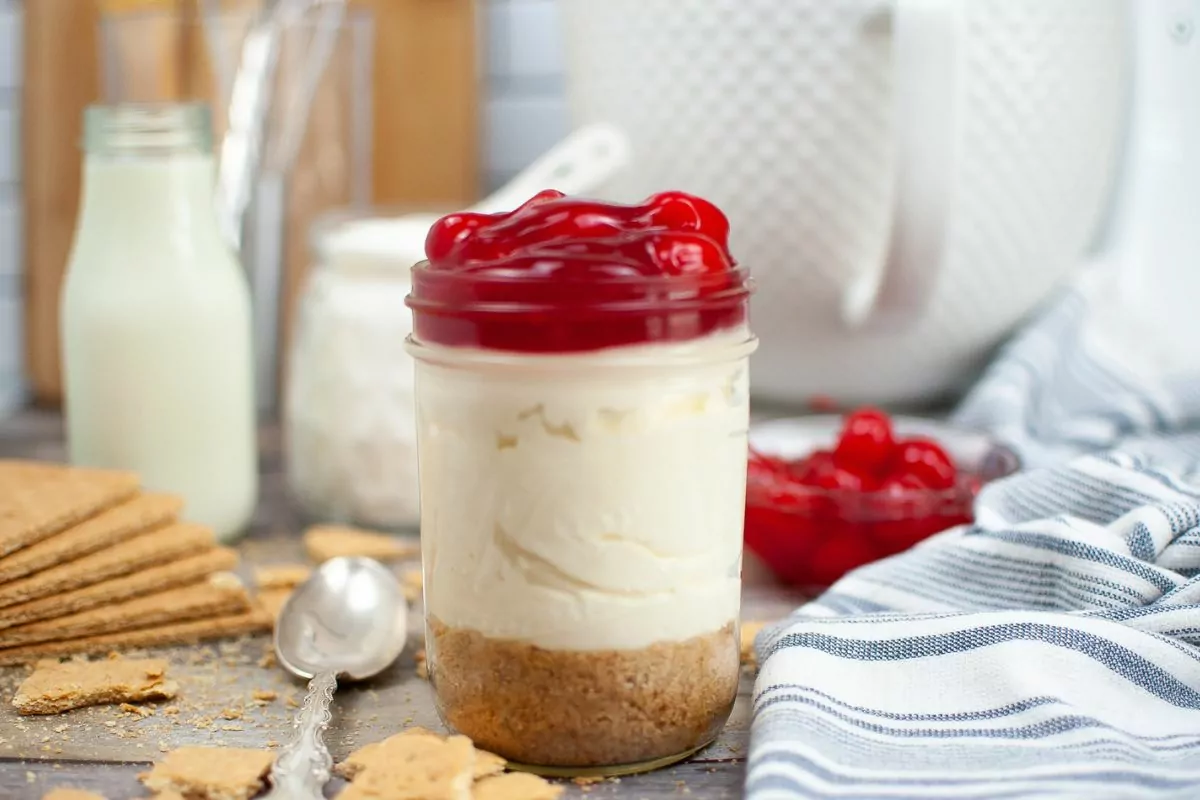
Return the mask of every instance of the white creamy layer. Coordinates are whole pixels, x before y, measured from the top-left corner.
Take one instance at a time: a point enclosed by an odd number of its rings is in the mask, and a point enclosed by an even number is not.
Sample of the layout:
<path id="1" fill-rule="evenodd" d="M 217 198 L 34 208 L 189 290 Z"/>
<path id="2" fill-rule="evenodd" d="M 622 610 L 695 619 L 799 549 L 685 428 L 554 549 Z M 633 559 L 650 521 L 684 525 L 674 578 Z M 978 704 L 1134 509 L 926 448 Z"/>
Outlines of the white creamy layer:
<path id="1" fill-rule="evenodd" d="M 500 368 L 474 364 L 417 362 L 422 531 L 428 610 L 442 622 L 549 648 L 578 650 L 639 648 L 661 641 L 678 641 L 719 629 L 738 617 L 748 418 L 747 332 L 742 330 L 681 346 L 639 346 L 569 357 L 521 357 Z M 671 367 L 672 358 L 689 358 L 696 363 Z M 570 365 L 558 370 L 544 369 L 550 363 Z"/>

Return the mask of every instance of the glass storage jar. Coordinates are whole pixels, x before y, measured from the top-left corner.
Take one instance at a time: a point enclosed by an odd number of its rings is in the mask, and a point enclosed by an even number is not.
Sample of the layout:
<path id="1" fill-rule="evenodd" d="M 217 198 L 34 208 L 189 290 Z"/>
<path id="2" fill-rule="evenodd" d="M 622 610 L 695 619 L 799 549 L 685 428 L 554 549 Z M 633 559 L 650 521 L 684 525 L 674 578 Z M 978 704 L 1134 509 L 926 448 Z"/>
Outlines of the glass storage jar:
<path id="1" fill-rule="evenodd" d="M 405 217 L 374 217 L 339 214 L 327 217 L 313 229 L 312 244 L 315 260 L 301 297 L 290 359 L 284 409 L 287 476 L 291 492 L 306 514 L 323 521 L 354 523 L 391 530 L 417 526 L 419 503 L 412 358 L 405 351 L 404 340 L 411 331 L 411 319 L 403 304 L 410 288 L 410 268 L 420 257 L 425 230 L 414 230 Z"/>
<path id="2" fill-rule="evenodd" d="M 439 713 L 447 726 L 526 769 L 553 775 L 622 774 L 654 768 L 683 758 L 714 740 L 733 706 L 739 679 L 738 628 L 748 420 L 748 357 L 757 344 L 745 323 L 749 283 L 741 269 L 725 275 L 728 287 L 679 300 L 666 276 L 639 278 L 638 301 L 627 303 L 629 285 L 594 284 L 565 307 L 547 299 L 545 284 L 524 286 L 517 279 L 440 271 L 423 262 L 414 268 L 412 353 L 416 359 L 427 658 Z"/>

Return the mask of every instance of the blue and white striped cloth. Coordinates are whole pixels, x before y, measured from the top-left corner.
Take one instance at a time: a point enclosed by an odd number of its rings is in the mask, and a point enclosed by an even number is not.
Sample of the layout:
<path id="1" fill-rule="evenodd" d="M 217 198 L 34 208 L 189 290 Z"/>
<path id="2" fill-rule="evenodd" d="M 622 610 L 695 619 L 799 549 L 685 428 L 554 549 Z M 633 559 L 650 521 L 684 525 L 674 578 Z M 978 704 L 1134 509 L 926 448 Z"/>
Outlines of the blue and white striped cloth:
<path id="1" fill-rule="evenodd" d="M 1169 370 L 1148 381 L 1146 365 L 1122 360 L 1122 348 L 1105 343 L 1107 316 L 1096 314 L 1086 286 L 1062 300 L 1007 348 L 955 416 L 963 424 L 988 426 L 1011 441 L 1033 469 L 987 487 L 978 499 L 975 524 L 942 533 L 906 553 L 860 569 L 760 636 L 747 788 L 750 800 L 786 798 L 1200 798 L 1200 435 L 1186 430 L 1200 415 L 1200 380 Z"/>

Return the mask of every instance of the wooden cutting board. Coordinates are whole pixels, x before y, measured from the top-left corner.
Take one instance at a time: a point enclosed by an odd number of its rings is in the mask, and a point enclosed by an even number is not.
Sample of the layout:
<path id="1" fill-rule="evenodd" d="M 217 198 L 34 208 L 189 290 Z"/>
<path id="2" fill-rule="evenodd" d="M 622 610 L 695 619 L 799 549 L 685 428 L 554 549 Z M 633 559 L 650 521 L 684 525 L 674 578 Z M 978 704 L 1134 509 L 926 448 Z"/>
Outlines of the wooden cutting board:
<path id="1" fill-rule="evenodd" d="M 37 0 L 24 6 L 24 83 L 22 106 L 24 233 L 26 260 L 26 360 L 35 397 L 40 401 L 58 402 L 61 394 L 58 325 L 58 299 L 63 272 L 72 240 L 80 188 L 82 112 L 100 94 L 96 35 L 99 13 L 94 3 L 75 0 Z"/>
<path id="2" fill-rule="evenodd" d="M 58 298 L 74 231 L 80 190 L 82 115 L 85 106 L 101 97 L 97 32 L 101 13 L 135 13 L 150 8 L 175 7 L 196 0 L 37 0 L 25 4 L 23 125 L 26 265 L 26 356 L 35 399 L 46 406 L 60 403 L 62 392 L 58 328 Z M 475 0 L 350 0 L 353 7 L 369 8 L 374 15 L 373 200 L 379 205 L 462 206 L 478 198 L 479 185 L 479 104 L 476 9 Z M 290 234 L 283 285 L 280 343 L 286 348 L 295 302 L 308 265 L 306 238 L 301 229 Z M 176 87 L 182 98 L 200 91 L 194 79 L 167 68 L 155 76 L 164 92 Z M 291 202 L 292 213 L 317 214 L 320 205 L 343 200 L 301 194 Z M 163 50 L 159 58 L 181 71 L 188 58 Z M 292 181 L 303 187 L 308 180 L 302 170 Z M 222 0 L 223 4 L 258 0 Z"/>

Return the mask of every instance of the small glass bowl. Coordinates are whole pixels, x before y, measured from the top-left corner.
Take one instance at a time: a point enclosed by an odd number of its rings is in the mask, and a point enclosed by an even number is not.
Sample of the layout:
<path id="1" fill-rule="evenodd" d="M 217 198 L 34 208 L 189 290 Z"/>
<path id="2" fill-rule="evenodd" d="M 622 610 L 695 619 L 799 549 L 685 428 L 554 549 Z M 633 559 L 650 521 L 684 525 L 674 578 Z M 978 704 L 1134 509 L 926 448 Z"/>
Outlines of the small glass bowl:
<path id="1" fill-rule="evenodd" d="M 800 586 L 827 587 L 851 569 L 900 552 L 937 532 L 972 521 L 973 501 L 984 483 L 1015 473 L 1021 466 L 1015 452 L 988 434 L 912 417 L 893 417 L 896 437 L 925 436 L 939 443 L 954 460 L 959 470 L 956 486 L 944 490 L 900 489 L 869 491 L 821 488 L 779 481 L 752 463 L 748 476 L 744 543 L 781 579 Z M 833 449 L 844 418 L 835 414 L 794 419 L 778 420 L 756 426 L 749 432 L 752 451 L 765 456 L 793 462 L 819 449 Z"/>

